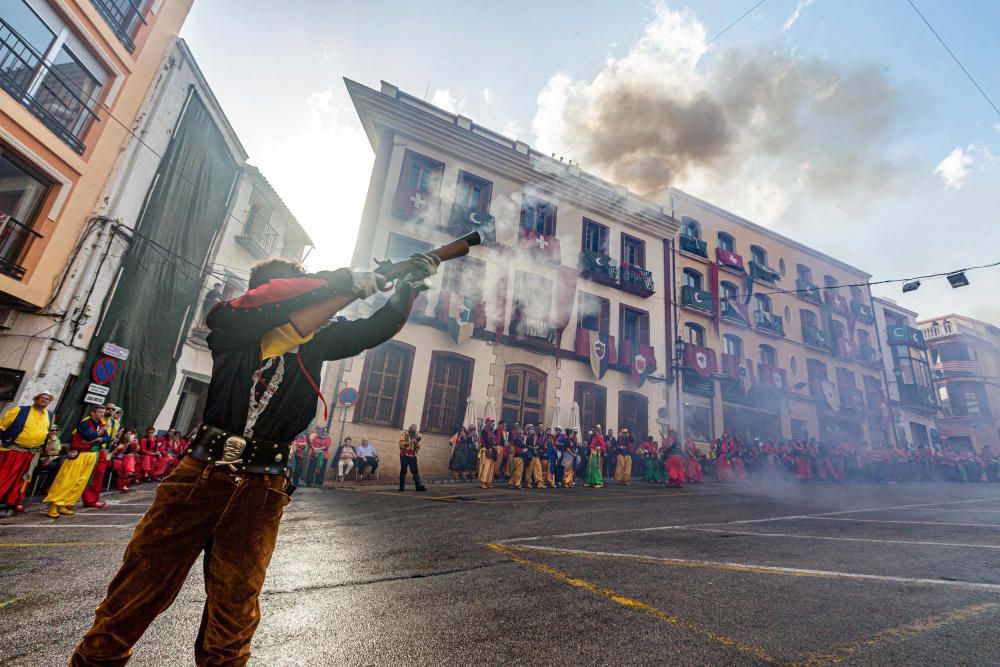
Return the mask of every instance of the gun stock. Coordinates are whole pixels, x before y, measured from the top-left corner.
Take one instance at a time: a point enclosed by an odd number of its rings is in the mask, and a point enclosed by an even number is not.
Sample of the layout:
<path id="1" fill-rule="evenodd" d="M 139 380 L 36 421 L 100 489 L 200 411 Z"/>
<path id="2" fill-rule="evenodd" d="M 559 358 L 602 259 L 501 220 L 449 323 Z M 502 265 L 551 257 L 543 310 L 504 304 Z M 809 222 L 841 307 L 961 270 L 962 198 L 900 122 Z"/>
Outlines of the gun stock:
<path id="1" fill-rule="evenodd" d="M 350 294 L 334 296 L 293 312 L 288 319 L 299 334 L 305 336 L 315 332 L 331 318 L 356 300 L 357 296 Z M 482 239 L 478 231 L 470 233 L 430 252 L 443 262 L 467 255 L 472 247 L 480 244 Z M 382 265 L 375 271 L 390 281 L 401 278 L 412 270 L 412 263 L 407 260 L 395 263 Z"/>

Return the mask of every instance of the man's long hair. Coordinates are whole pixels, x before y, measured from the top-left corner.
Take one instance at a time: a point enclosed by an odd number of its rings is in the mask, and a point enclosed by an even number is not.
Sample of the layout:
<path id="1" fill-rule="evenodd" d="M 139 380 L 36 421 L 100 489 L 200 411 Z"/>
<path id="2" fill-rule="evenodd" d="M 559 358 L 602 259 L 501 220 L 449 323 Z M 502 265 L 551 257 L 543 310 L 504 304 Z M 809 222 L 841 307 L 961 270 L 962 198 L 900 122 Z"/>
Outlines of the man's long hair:
<path id="1" fill-rule="evenodd" d="M 251 290 L 261 286 L 273 279 L 286 278 L 293 278 L 306 274 L 305 270 L 301 263 L 294 261 L 274 258 L 262 261 L 257 264 L 251 269 L 248 286 Z"/>

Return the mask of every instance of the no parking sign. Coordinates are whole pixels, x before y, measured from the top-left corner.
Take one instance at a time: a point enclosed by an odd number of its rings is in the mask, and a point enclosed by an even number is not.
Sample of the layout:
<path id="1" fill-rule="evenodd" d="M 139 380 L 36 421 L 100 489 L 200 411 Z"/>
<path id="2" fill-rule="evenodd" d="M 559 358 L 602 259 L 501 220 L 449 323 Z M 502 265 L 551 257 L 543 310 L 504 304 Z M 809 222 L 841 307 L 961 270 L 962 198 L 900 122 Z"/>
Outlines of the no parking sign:
<path id="1" fill-rule="evenodd" d="M 115 376 L 118 368 L 116 359 L 105 356 L 98 359 L 95 363 L 92 369 L 92 380 L 96 383 L 102 385 L 109 384 Z"/>

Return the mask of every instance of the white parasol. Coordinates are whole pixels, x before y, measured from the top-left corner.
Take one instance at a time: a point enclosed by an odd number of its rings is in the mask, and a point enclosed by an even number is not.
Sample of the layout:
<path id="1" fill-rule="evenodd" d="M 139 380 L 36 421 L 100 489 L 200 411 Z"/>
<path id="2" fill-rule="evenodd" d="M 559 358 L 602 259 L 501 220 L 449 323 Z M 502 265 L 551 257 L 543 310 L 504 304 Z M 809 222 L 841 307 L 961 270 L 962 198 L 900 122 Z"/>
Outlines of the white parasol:
<path id="1" fill-rule="evenodd" d="M 560 403 L 558 397 L 556 397 L 552 410 L 552 415 L 550 423 L 553 428 L 562 428 L 562 425 L 560 411 Z"/>
<path id="2" fill-rule="evenodd" d="M 467 401 L 466 410 L 463 425 L 466 426 L 477 424 L 476 414 L 474 407 L 474 403 L 470 395 Z"/>
<path id="3" fill-rule="evenodd" d="M 488 419 L 496 420 L 496 412 L 493 400 L 492 398 L 488 398 L 485 405 L 484 410 L 484 421 Z"/>
<path id="4" fill-rule="evenodd" d="M 580 409 L 578 403 L 574 401 L 571 411 L 571 428 L 579 434 L 581 430 L 580 417 Z"/>

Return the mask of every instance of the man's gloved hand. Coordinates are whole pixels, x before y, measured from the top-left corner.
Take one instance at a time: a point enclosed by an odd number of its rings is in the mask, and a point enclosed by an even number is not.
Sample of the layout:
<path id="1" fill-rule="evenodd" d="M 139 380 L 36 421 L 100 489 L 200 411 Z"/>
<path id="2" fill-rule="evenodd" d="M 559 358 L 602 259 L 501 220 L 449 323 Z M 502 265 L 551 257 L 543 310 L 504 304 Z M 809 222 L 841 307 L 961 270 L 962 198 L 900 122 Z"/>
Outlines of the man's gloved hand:
<path id="1" fill-rule="evenodd" d="M 386 281 L 384 277 L 379 274 L 372 272 L 361 272 L 351 271 L 351 278 L 352 282 L 351 286 L 352 292 L 361 299 L 365 299 L 377 292 L 385 289 L 386 285 Z"/>
<path id="2" fill-rule="evenodd" d="M 409 283 L 417 283 L 435 274 L 440 261 L 438 257 L 429 253 L 416 253 L 411 255 L 408 261 L 414 265 L 414 269 L 405 276 L 404 280 Z"/>

